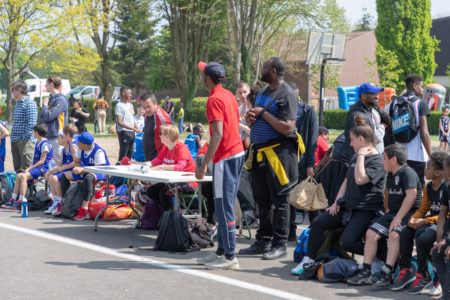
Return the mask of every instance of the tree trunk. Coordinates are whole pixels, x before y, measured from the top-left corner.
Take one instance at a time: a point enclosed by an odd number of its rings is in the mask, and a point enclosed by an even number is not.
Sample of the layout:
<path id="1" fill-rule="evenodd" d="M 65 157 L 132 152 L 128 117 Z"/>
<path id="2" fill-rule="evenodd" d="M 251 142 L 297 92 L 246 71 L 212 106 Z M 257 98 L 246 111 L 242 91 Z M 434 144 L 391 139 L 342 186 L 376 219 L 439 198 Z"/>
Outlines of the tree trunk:
<path id="1" fill-rule="evenodd" d="M 12 95 L 10 87 L 11 83 L 15 81 L 17 76 L 16 72 L 17 62 L 17 44 L 14 39 L 10 39 L 9 45 L 10 47 L 7 52 L 7 55 L 5 59 L 6 65 L 5 63 L 6 77 L 7 99 L 6 98 L 7 106 L 7 118 L 8 122 L 12 122 Z"/>

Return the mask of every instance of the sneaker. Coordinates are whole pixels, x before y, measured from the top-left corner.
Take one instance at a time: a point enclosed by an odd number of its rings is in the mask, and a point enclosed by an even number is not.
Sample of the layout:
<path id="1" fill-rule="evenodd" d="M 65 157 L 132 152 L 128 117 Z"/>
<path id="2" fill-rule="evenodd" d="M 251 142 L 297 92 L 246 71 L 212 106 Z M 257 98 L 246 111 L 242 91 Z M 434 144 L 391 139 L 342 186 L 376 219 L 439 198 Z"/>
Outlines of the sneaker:
<path id="1" fill-rule="evenodd" d="M 212 241 L 214 240 L 214 238 L 217 234 L 217 227 L 214 229 L 210 229 L 209 226 L 206 226 L 207 230 L 207 233 Z"/>
<path id="2" fill-rule="evenodd" d="M 205 256 L 197 259 L 197 264 L 202 265 L 208 264 L 214 262 L 220 258 L 215 252 L 210 252 Z"/>
<path id="3" fill-rule="evenodd" d="M 442 288 L 439 282 L 437 282 L 430 290 L 429 295 L 432 297 L 440 297 L 442 294 Z"/>
<path id="4" fill-rule="evenodd" d="M 90 216 L 87 208 L 83 207 L 79 207 L 77 215 L 72 219 L 79 221 L 89 218 Z"/>
<path id="5" fill-rule="evenodd" d="M 58 202 L 55 206 L 51 213 L 54 217 L 58 212 L 60 214 L 61 212 L 62 202 Z"/>
<path id="6" fill-rule="evenodd" d="M 432 279 L 428 277 L 424 277 L 421 273 L 417 272 L 416 274 L 416 278 L 413 282 L 409 287 L 407 291 L 408 294 L 418 294 L 423 290 L 433 285 Z"/>
<path id="7" fill-rule="evenodd" d="M 10 205 L 9 209 L 14 210 L 20 210 L 21 208 L 22 201 L 20 200 L 15 200 L 11 206 Z"/>
<path id="8" fill-rule="evenodd" d="M 350 277 L 346 282 L 352 285 L 360 285 L 371 284 L 371 274 L 370 269 L 365 269 L 360 268 L 354 276 Z"/>
<path id="9" fill-rule="evenodd" d="M 295 268 L 291 269 L 291 273 L 295 275 L 300 275 L 303 271 L 303 266 L 306 264 L 314 262 L 315 261 L 307 256 L 304 256 L 302 260 Z"/>
<path id="10" fill-rule="evenodd" d="M 47 205 L 47 209 L 44 212 L 44 214 L 51 214 L 53 210 L 56 203 L 56 201 L 51 200 L 48 206 Z"/>
<path id="11" fill-rule="evenodd" d="M 205 268 L 212 270 L 239 270 L 240 268 L 239 261 L 238 263 L 237 257 L 235 257 L 231 260 L 225 259 L 227 258 L 223 255 L 213 262 L 205 264 Z"/>
<path id="12" fill-rule="evenodd" d="M 14 200 L 15 199 L 11 198 L 5 203 L 1 204 L 0 208 L 1 207 L 2 208 L 10 208 L 14 202 Z"/>
<path id="13" fill-rule="evenodd" d="M 265 242 L 261 240 L 257 240 L 249 247 L 248 248 L 240 249 L 239 254 L 251 255 L 258 254 L 262 254 L 266 253 L 271 250 L 269 249 L 271 248 L 270 244 Z"/>
<path id="14" fill-rule="evenodd" d="M 380 271 L 375 274 L 371 279 L 372 284 L 375 286 L 380 287 L 384 287 L 390 284 L 392 279 L 392 272 L 385 266 L 383 266 Z"/>
<path id="15" fill-rule="evenodd" d="M 391 288 L 391 290 L 396 291 L 398 291 L 404 288 L 409 284 L 413 282 L 416 278 L 417 277 L 413 274 L 411 269 L 406 268 L 402 268 L 397 279 Z"/>

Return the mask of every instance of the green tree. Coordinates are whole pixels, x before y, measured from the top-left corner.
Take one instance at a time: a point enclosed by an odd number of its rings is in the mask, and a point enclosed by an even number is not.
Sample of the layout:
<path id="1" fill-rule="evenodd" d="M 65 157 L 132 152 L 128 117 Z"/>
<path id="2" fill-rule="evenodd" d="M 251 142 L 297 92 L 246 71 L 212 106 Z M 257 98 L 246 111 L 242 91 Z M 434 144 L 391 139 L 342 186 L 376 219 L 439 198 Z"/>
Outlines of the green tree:
<path id="1" fill-rule="evenodd" d="M 156 21 L 151 20 L 150 0 L 118 0 L 117 25 L 117 31 L 118 51 L 115 51 L 115 58 L 116 63 L 114 67 L 115 71 L 119 73 L 122 84 L 136 89 L 138 96 L 141 90 L 146 88 L 147 84 L 148 71 L 151 60 L 151 52 L 154 44 L 152 38 Z"/>
<path id="2" fill-rule="evenodd" d="M 174 75 L 176 84 L 180 92 L 181 100 L 185 106 L 186 118 L 190 117 L 192 106 L 192 102 L 200 85 L 200 78 L 197 66 L 198 62 L 204 60 L 208 57 L 209 46 L 212 41 L 211 37 L 216 27 L 220 22 L 222 17 L 223 9 L 220 1 L 212 0 L 163 0 L 161 9 L 166 20 L 167 20 L 170 33 L 173 64 L 176 71 Z"/>
<path id="3" fill-rule="evenodd" d="M 363 12 L 364 12 L 363 16 L 356 25 L 354 29 L 354 31 L 358 32 L 359 31 L 368 31 L 372 30 L 373 18 L 373 16 L 369 13 L 367 12 L 367 8 L 363 8 Z"/>
<path id="4" fill-rule="evenodd" d="M 434 54 L 438 49 L 438 42 L 435 38 L 430 36 L 430 30 L 432 25 L 432 21 L 430 11 L 430 0 L 399 0 L 395 1 L 387 0 L 377 0 L 378 25 L 375 32 L 377 41 L 385 50 L 392 51 L 395 55 L 403 72 L 400 77 L 397 86 L 402 88 L 404 85 L 403 80 L 406 75 L 413 73 L 419 74 L 423 76 L 425 82 L 431 82 L 437 66 L 435 59 Z"/>

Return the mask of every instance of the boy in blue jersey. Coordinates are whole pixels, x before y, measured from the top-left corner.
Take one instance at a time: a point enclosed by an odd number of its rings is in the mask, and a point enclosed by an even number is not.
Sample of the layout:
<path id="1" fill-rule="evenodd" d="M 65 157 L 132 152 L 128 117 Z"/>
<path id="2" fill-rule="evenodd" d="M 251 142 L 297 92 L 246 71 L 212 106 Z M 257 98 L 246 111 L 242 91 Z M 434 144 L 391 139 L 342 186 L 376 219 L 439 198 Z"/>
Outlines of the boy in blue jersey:
<path id="1" fill-rule="evenodd" d="M 29 180 L 37 179 L 46 173 L 47 171 L 55 166 L 53 159 L 53 152 L 51 144 L 45 137 L 49 127 L 44 123 L 39 123 L 33 127 L 33 135 L 37 142 L 35 147 L 32 166 L 24 170 L 23 173 L 18 174 L 11 198 L 2 208 L 9 208 L 13 210 L 18 210 L 21 206 L 22 202 L 28 202 L 25 196 Z"/>
<path id="2" fill-rule="evenodd" d="M 201 144 L 201 140 L 204 133 L 204 130 L 201 124 L 197 124 L 193 129 L 193 133 L 188 135 L 185 140 L 185 144 L 187 145 L 190 152 L 192 156 L 194 161 L 196 160 L 197 153 L 202 146 Z"/>
<path id="3" fill-rule="evenodd" d="M 108 158 L 104 149 L 94 142 L 94 137 L 88 132 L 82 132 L 78 138 L 78 150 L 75 154 L 74 161 L 74 167 L 71 172 L 64 173 L 65 178 L 68 180 L 82 180 L 82 185 L 83 203 L 74 219 L 75 220 L 83 220 L 89 218 L 88 208 L 89 202 L 93 195 L 94 190 L 94 186 L 97 181 L 102 181 L 106 180 L 106 175 L 94 173 L 88 173 L 84 171 L 84 167 L 95 166 L 110 165 Z"/>
<path id="4" fill-rule="evenodd" d="M 53 196 L 52 198 L 52 202 L 44 213 L 49 214 L 55 215 L 61 210 L 62 200 L 62 192 L 61 185 L 59 180 L 66 171 L 70 171 L 74 167 L 74 163 L 73 158 L 78 150 L 78 140 L 74 140 L 74 136 L 79 131 L 75 125 L 69 124 L 62 129 L 58 133 L 58 137 L 57 141 L 60 146 L 63 146 L 60 157 L 61 157 L 57 167 L 50 170 L 44 175 L 49 184 Z"/>
<path id="5" fill-rule="evenodd" d="M 4 171 L 4 164 L 6 153 L 6 137 L 9 136 L 9 132 L 6 127 L 4 123 L 1 120 L 0 122 L 0 173 L 3 173 Z"/>

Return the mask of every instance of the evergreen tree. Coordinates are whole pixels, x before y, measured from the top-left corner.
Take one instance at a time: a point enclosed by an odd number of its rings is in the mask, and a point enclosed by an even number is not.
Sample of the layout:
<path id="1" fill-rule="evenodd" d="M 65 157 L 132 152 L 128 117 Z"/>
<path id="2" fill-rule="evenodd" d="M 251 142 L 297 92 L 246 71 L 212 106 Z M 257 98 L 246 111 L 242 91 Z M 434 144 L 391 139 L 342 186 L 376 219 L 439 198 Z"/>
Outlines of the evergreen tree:
<path id="1" fill-rule="evenodd" d="M 430 30 L 432 25 L 432 21 L 430 11 L 430 0 L 399 0 L 395 1 L 387 0 L 377 0 L 378 25 L 375 32 L 377 41 L 385 50 L 392 51 L 396 56 L 400 65 L 399 66 L 403 71 L 399 79 L 399 86 L 404 87 L 404 77 L 409 74 L 414 73 L 423 76 L 425 82 L 431 82 L 437 66 L 434 55 L 437 50 L 438 42 L 435 38 L 430 36 Z M 379 57 L 377 54 L 377 61 L 380 65 Z"/>
<path id="2" fill-rule="evenodd" d="M 115 71 L 120 74 L 121 84 L 135 89 L 138 95 L 147 85 L 147 77 L 149 65 L 152 61 L 150 57 L 153 43 L 152 38 L 154 33 L 155 21 L 151 20 L 150 0 L 118 0 L 118 16 L 116 24 L 118 25 L 117 39 L 119 43 L 115 56 L 116 63 L 114 67 Z"/>
<path id="3" fill-rule="evenodd" d="M 367 8 L 363 8 L 363 12 L 364 12 L 363 16 L 359 21 L 359 22 L 355 27 L 354 31 L 358 32 L 359 31 L 368 31 L 372 30 L 372 24 L 373 16 L 369 13 L 367 12 Z"/>

